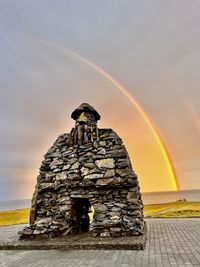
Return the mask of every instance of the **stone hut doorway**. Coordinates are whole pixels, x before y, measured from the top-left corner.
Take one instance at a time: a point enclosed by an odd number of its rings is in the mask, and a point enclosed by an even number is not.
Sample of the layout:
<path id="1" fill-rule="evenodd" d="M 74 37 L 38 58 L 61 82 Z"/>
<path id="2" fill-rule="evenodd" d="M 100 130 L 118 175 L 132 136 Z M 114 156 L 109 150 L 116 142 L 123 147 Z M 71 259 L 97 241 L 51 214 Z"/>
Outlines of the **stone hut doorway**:
<path id="1" fill-rule="evenodd" d="M 71 201 L 71 210 L 72 218 L 73 226 L 72 224 L 73 229 L 73 233 L 76 234 L 84 233 L 89 232 L 90 228 L 90 218 L 88 213 L 89 213 L 91 209 L 91 205 L 89 199 L 87 198 L 72 198 Z"/>

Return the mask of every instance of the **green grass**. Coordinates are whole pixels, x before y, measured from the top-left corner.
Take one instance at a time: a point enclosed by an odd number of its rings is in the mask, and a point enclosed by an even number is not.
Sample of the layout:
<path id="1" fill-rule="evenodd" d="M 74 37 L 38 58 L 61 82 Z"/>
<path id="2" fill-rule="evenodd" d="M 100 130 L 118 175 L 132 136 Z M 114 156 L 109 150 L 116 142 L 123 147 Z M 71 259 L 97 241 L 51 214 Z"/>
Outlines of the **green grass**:
<path id="1" fill-rule="evenodd" d="M 176 217 L 180 218 L 195 217 L 200 217 L 200 202 L 173 202 L 171 203 L 160 204 L 146 205 L 144 207 L 144 213 L 146 217 L 153 218 L 169 218 Z M 1 211 L 0 214 L 0 226 L 12 225 L 17 224 L 25 224 L 29 222 L 29 214 L 30 210 L 31 209 L 27 208 L 25 209 L 21 209 L 5 211 Z M 93 210 L 89 215 L 91 219 L 93 215 Z"/>
<path id="2" fill-rule="evenodd" d="M 186 209 L 188 210 L 176 211 L 172 211 L 166 212 L 163 214 L 158 214 L 150 216 L 152 218 L 173 218 L 177 217 L 181 218 L 182 216 L 182 218 L 195 217 L 200 217 L 200 210 L 192 210 Z"/>
<path id="3" fill-rule="evenodd" d="M 158 204 L 150 205 L 146 205 L 144 208 L 144 214 L 147 216 L 145 217 L 156 218 L 161 218 L 180 217 L 200 217 L 200 202 L 171 202 L 173 203 Z"/>
<path id="4" fill-rule="evenodd" d="M 17 224 L 21 224 L 28 223 L 29 221 L 29 215 L 30 209 L 28 208 L 24 209 L 21 209 L 5 211 L 1 211 L 0 214 L 0 226 L 4 226 Z"/>

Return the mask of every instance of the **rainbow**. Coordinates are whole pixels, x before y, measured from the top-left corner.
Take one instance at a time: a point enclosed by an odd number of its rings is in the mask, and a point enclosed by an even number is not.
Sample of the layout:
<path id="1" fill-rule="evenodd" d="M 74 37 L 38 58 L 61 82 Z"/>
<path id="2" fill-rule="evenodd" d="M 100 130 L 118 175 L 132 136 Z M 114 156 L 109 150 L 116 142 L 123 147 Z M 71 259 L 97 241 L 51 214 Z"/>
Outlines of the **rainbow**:
<path id="1" fill-rule="evenodd" d="M 77 53 L 66 48 L 61 47 L 56 44 L 48 42 L 42 39 L 36 38 L 34 38 L 34 40 L 40 43 L 50 47 L 58 50 L 66 54 L 71 56 L 84 64 L 85 64 L 90 67 L 96 71 L 105 78 L 112 83 L 115 87 L 119 89 L 123 95 L 127 97 L 128 99 L 134 106 L 137 110 L 148 126 L 154 137 L 161 151 L 167 165 L 167 169 L 168 169 L 171 180 L 172 187 L 176 192 L 178 189 L 178 183 L 176 173 L 174 168 L 172 162 L 170 155 L 167 148 L 162 140 L 161 136 L 160 135 L 156 129 L 152 121 L 144 109 L 128 91 L 121 83 L 114 78 L 106 71 L 100 67 L 84 57 Z"/>
<path id="2" fill-rule="evenodd" d="M 198 114 L 197 113 L 194 108 L 188 100 L 184 100 L 186 101 L 184 103 L 186 108 L 189 113 L 194 124 L 197 130 L 200 132 L 200 118 Z"/>

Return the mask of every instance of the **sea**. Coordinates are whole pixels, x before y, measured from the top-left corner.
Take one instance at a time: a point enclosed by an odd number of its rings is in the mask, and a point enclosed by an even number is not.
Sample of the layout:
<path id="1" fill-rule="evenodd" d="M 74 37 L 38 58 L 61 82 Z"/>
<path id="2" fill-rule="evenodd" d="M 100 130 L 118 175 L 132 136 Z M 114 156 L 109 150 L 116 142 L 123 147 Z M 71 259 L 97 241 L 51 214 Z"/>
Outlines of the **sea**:
<path id="1" fill-rule="evenodd" d="M 10 200 L 0 201 L 0 211 L 11 210 L 13 210 L 25 208 L 29 208 L 31 205 L 31 200 L 29 199 L 18 199 L 16 200 Z"/>
<path id="2" fill-rule="evenodd" d="M 142 193 L 142 199 L 144 204 L 156 204 L 167 203 L 177 201 L 183 201 L 196 202 L 200 202 L 200 189 L 195 189 L 197 190 L 188 190 L 176 191 L 158 192 Z"/>
<path id="3" fill-rule="evenodd" d="M 164 192 L 158 192 L 142 193 L 142 198 L 143 202 L 145 205 L 150 204 L 156 204 L 167 203 L 177 201 L 185 201 L 200 202 L 200 189 L 196 189 L 198 190 L 184 190 L 176 192 L 172 191 Z M 24 208 L 29 208 L 31 205 L 31 200 L 29 199 L 16 199 L 18 200 L 14 200 L 0 201 L 0 211 L 11 210 L 19 209 Z"/>

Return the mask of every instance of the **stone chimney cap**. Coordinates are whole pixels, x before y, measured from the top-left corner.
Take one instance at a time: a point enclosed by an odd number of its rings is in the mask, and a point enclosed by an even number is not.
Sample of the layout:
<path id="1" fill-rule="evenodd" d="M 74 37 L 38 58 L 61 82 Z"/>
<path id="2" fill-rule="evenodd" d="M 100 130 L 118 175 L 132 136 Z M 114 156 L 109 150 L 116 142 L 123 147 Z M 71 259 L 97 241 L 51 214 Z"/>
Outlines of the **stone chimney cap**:
<path id="1" fill-rule="evenodd" d="M 93 114 L 95 117 L 97 122 L 100 118 L 100 115 L 92 106 L 87 103 L 82 103 L 79 107 L 72 112 L 71 117 L 72 118 L 75 120 L 77 119 L 82 112 L 87 112 Z"/>

